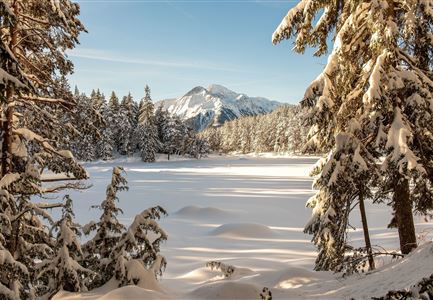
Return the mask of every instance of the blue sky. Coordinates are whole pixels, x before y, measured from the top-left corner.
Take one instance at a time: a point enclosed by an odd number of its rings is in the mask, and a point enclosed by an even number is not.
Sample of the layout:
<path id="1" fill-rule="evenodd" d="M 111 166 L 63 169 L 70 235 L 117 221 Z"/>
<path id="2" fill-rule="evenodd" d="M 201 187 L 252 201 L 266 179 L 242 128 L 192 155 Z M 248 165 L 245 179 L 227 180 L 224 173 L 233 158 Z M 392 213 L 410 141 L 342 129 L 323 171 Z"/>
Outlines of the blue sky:
<path id="1" fill-rule="evenodd" d="M 271 43 L 272 33 L 287 12 L 297 1 L 269 1 L 233 0 L 205 1 L 184 0 L 180 1 L 118 0 L 76 0 L 81 5 L 81 19 L 90 33 L 81 35 L 80 44 L 69 55 L 75 65 L 75 72 L 70 78 L 71 86 L 77 85 L 81 91 L 88 93 L 93 88 L 99 88 L 108 96 L 113 89 L 120 97 L 130 91 L 136 100 L 142 98 L 145 83 L 151 87 L 153 99 L 157 100 L 182 96 L 192 88 L 199 85 L 206 87 L 210 84 L 215 83 L 252 96 L 261 96 L 280 101 L 294 103 L 300 100 L 307 86 L 323 68 L 326 57 L 314 58 L 311 50 L 302 55 L 291 52 L 292 42 L 287 41 L 276 46 Z"/>

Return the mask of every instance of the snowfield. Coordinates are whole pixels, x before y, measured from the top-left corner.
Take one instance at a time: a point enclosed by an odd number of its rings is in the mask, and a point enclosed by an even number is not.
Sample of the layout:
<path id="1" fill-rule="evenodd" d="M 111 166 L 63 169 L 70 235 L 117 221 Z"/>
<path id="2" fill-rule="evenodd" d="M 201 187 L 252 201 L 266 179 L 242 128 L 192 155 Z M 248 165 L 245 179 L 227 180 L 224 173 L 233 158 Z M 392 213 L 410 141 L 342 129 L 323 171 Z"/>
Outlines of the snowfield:
<path id="1" fill-rule="evenodd" d="M 368 275 L 356 275 L 345 279 L 327 272 L 313 272 L 316 250 L 310 241 L 310 236 L 303 233 L 303 228 L 311 214 L 311 210 L 305 207 L 306 200 L 313 195 L 312 180 L 308 174 L 317 157 L 271 157 L 237 156 L 225 157 L 213 156 L 202 160 L 161 161 L 153 164 L 144 164 L 135 158 L 104 162 L 86 163 L 93 187 L 83 192 L 73 192 L 74 210 L 78 221 L 83 224 L 99 217 L 100 213 L 97 209 L 90 209 L 91 205 L 99 204 L 105 197 L 105 189 L 111 178 L 112 167 L 118 165 L 125 166 L 130 190 L 119 194 L 120 200 L 119 205 L 125 212 L 119 219 L 126 224 L 130 224 L 136 214 L 149 207 L 159 205 L 168 210 L 169 216 L 159 222 L 169 236 L 167 243 L 162 245 L 162 253 L 168 261 L 167 269 L 159 282 L 149 282 L 145 288 L 132 286 L 117 289 L 113 282 L 99 289 L 79 294 L 60 292 L 53 299 L 260 299 L 260 293 L 263 287 L 271 288 L 274 299 L 333 299 L 366 298 L 385 295 L 388 290 L 408 287 L 433 272 L 433 246 L 430 241 L 433 224 L 417 218 L 417 229 L 422 247 L 403 260 L 393 262 Z M 396 230 L 386 228 L 390 215 L 387 206 L 368 204 L 367 208 L 372 243 L 391 249 L 399 248 Z M 225 279 L 220 272 L 210 270 L 204 266 L 209 261 L 219 261 L 237 267 L 230 279 Z M 357 228 L 350 234 L 354 245 L 362 245 L 363 238 L 358 212 L 354 210 L 351 224 Z"/>

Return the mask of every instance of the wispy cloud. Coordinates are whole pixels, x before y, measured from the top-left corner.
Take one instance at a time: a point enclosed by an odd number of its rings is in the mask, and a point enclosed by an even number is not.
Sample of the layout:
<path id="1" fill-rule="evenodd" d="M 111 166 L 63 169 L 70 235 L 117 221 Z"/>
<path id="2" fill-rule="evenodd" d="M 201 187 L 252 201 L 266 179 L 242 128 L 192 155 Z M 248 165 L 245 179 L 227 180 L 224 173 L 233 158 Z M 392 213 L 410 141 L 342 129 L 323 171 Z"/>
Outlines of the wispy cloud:
<path id="1" fill-rule="evenodd" d="M 181 61 L 151 59 L 143 59 L 135 57 L 129 57 L 106 51 L 98 49 L 78 48 L 80 49 L 75 49 L 69 52 L 67 56 L 73 57 L 94 60 L 104 61 L 116 63 L 130 64 L 152 66 L 158 67 L 175 68 L 197 69 L 208 70 L 232 72 L 240 72 L 240 70 L 234 67 L 230 66 L 226 66 L 210 62 L 202 61 Z"/>

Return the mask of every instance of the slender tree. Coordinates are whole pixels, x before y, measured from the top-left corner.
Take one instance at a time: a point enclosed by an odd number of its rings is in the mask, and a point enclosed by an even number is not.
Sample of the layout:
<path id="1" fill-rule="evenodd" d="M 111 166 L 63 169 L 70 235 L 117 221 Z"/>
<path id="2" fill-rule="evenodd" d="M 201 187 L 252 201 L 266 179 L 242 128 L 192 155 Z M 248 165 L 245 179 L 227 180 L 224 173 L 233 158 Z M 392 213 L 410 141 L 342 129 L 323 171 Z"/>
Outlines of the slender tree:
<path id="1" fill-rule="evenodd" d="M 111 278 L 113 269 L 113 261 L 110 257 L 111 253 L 115 247 L 126 227 L 118 221 L 117 216 L 123 211 L 115 205 L 118 200 L 117 193 L 128 189 L 126 179 L 122 176 L 123 168 L 121 167 L 114 167 L 111 182 L 107 187 L 106 192 L 106 198 L 100 206 L 95 207 L 102 209 L 102 214 L 98 222 L 91 222 L 84 227 L 84 233 L 89 235 L 92 231 L 96 232 L 94 237 L 83 246 L 86 262 L 86 267 L 93 270 L 98 273 L 103 275 L 95 285 L 101 285 L 108 281 Z"/>
<path id="2" fill-rule="evenodd" d="M 135 132 L 135 139 L 143 161 L 146 162 L 154 162 L 156 159 L 156 154 L 159 147 L 158 133 L 156 123 L 155 125 L 154 105 L 151 98 L 150 92 L 150 88 L 146 84 L 145 91 L 145 96 L 142 100 L 140 104 L 140 108 L 138 118 L 138 125 Z"/>

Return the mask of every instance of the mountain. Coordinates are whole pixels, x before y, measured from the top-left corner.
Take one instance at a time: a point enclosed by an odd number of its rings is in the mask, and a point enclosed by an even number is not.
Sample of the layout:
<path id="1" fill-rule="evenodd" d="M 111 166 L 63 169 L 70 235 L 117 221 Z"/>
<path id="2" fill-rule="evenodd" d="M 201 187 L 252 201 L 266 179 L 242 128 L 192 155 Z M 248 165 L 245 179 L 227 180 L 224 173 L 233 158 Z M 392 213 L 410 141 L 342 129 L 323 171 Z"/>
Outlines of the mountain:
<path id="1" fill-rule="evenodd" d="M 249 97 L 244 94 L 240 94 L 220 85 L 212 85 L 206 88 L 199 86 L 194 88 L 182 97 L 178 99 L 170 99 L 162 100 L 156 103 L 156 107 L 162 105 L 170 114 L 179 116 L 181 119 L 186 120 L 197 130 L 201 131 L 210 126 L 221 126 L 225 121 L 233 120 L 242 116 L 250 116 L 268 113 L 272 111 L 282 104 L 278 102 L 269 100 L 261 97 Z"/>

